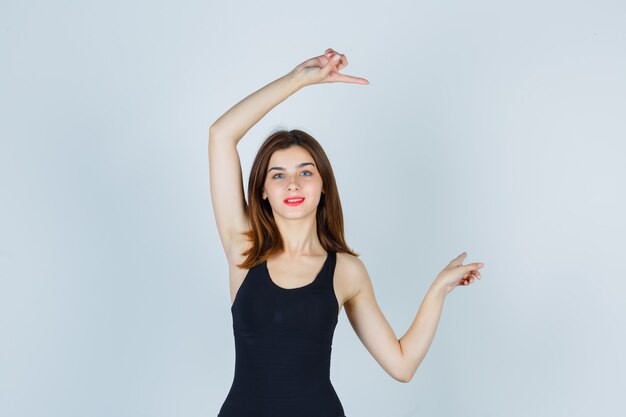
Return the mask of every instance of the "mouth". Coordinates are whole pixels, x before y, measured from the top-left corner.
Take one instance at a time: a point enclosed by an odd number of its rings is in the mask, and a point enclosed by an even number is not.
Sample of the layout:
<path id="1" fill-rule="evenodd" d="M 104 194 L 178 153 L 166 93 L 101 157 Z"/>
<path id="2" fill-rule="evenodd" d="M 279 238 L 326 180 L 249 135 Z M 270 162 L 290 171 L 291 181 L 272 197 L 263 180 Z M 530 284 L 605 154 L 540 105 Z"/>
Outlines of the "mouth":
<path id="1" fill-rule="evenodd" d="M 288 198 L 284 200 L 284 202 L 286 205 L 294 207 L 295 206 L 299 206 L 303 202 L 305 198 L 303 197 L 291 197 L 293 198 Z"/>

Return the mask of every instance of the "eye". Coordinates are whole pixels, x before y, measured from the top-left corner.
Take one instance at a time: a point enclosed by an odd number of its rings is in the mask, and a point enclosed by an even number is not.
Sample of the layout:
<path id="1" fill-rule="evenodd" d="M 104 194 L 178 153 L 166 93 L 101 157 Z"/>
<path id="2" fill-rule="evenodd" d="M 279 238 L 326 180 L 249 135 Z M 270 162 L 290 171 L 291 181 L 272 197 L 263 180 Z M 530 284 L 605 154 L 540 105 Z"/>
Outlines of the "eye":
<path id="1" fill-rule="evenodd" d="M 303 176 L 311 176 L 313 175 L 310 171 L 306 170 L 302 172 L 301 175 L 305 173 L 309 174 Z M 277 178 L 278 175 L 285 175 L 281 173 L 278 173 L 271 177 L 274 179 L 278 179 L 283 177 L 279 177 Z"/>

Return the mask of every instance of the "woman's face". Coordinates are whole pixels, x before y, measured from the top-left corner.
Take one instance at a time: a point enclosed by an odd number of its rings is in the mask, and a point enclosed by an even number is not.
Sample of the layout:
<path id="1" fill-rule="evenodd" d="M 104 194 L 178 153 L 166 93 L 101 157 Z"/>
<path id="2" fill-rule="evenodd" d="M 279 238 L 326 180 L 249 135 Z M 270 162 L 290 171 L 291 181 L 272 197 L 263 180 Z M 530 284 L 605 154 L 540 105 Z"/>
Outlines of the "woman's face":
<path id="1" fill-rule="evenodd" d="M 307 150 L 299 146 L 295 145 L 285 149 L 274 152 L 270 159 L 264 184 L 263 199 L 268 199 L 274 214 L 289 219 L 301 218 L 312 214 L 314 217 L 323 189 L 322 179 L 312 156 Z M 300 202 L 291 203 L 285 200 L 299 198 L 304 200 Z"/>

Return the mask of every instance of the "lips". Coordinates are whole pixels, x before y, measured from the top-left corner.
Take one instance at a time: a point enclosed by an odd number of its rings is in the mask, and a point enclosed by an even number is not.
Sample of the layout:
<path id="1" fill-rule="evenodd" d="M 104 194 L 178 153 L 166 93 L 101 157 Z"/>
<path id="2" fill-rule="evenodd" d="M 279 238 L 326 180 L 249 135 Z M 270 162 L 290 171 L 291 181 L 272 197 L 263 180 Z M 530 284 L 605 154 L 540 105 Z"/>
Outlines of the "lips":
<path id="1" fill-rule="evenodd" d="M 284 203 L 287 205 L 292 206 L 297 206 L 301 204 L 304 200 L 305 198 L 301 196 L 294 196 L 292 197 L 291 197 L 284 199 Z"/>

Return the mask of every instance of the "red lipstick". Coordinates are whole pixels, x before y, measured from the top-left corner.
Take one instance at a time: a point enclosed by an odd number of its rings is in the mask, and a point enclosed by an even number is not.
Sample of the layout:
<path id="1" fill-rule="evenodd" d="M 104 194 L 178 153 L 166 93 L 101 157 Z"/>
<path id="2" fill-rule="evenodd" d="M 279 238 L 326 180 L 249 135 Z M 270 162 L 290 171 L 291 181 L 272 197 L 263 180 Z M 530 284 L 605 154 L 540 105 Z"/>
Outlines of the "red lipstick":
<path id="1" fill-rule="evenodd" d="M 294 206 L 299 206 L 304 200 L 305 198 L 302 196 L 294 196 L 284 199 L 284 203 L 289 206 L 296 207 Z"/>

